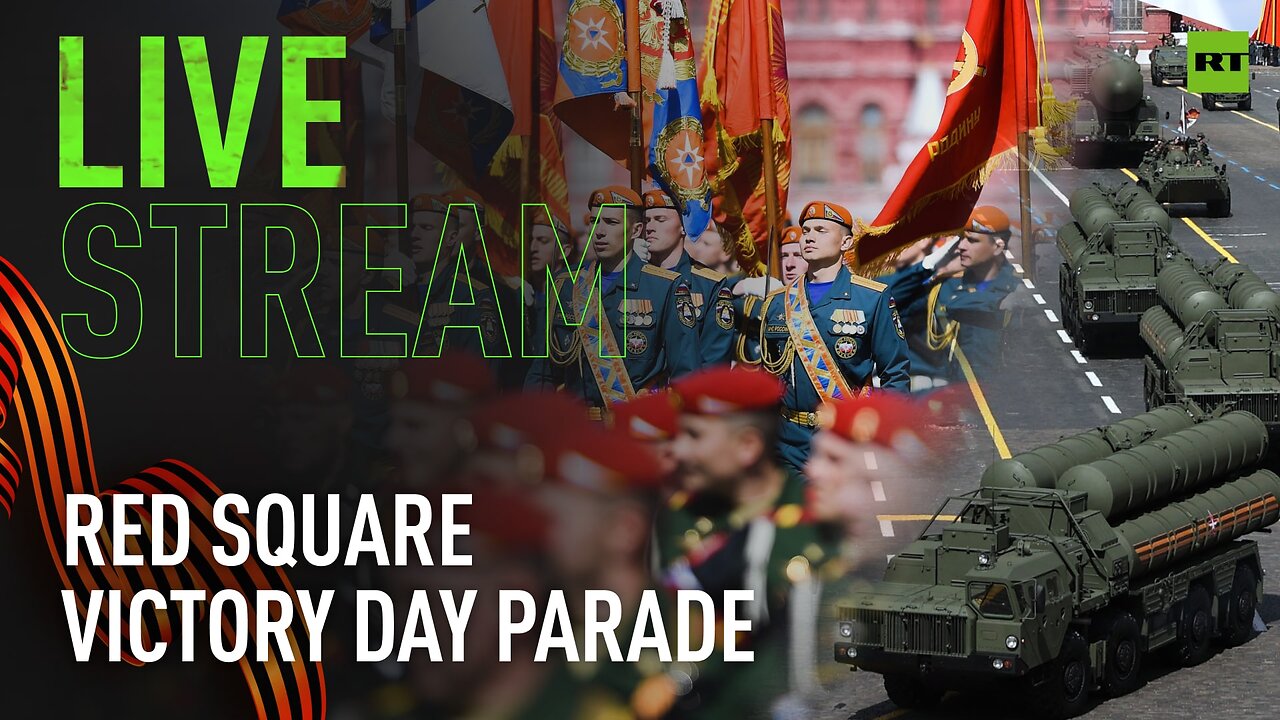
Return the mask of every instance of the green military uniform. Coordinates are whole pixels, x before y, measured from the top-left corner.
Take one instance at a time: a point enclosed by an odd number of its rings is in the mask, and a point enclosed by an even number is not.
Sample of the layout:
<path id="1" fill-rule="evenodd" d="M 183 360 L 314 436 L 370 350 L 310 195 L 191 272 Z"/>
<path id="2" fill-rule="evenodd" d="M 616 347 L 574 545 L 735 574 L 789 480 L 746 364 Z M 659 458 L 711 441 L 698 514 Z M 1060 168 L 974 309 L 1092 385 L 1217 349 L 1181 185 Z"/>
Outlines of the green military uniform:
<path id="1" fill-rule="evenodd" d="M 582 268 L 575 283 L 567 271 L 556 277 L 554 291 L 563 315 L 549 298 L 546 303 L 552 315 L 549 342 L 549 357 L 535 360 L 529 374 L 526 388 L 551 389 L 562 387 L 600 412 L 645 390 L 664 387 L 670 379 L 695 370 L 700 362 L 690 288 L 678 283 L 679 274 L 653 266 L 631 254 L 616 279 L 602 278 L 601 288 L 592 288 L 599 267 L 593 261 Z M 607 322 L 597 321 L 601 309 Z M 535 329 L 541 318 L 534 319 Z"/>
<path id="2" fill-rule="evenodd" d="M 749 640 L 739 639 L 738 646 L 755 652 L 753 663 L 723 663 L 718 654 L 701 665 L 692 690 L 680 702 L 697 704 L 697 718 L 768 718 L 772 703 L 788 691 L 789 635 L 788 605 L 794 580 L 804 579 L 836 554 L 837 530 L 814 522 L 805 509 L 805 481 L 797 472 L 788 471 L 780 495 L 763 507 L 734 509 L 715 498 L 676 493 L 657 518 L 656 531 L 663 584 L 670 589 L 702 589 L 718 599 L 728 589 L 753 589 L 763 601 L 749 611 L 753 630 Z"/>

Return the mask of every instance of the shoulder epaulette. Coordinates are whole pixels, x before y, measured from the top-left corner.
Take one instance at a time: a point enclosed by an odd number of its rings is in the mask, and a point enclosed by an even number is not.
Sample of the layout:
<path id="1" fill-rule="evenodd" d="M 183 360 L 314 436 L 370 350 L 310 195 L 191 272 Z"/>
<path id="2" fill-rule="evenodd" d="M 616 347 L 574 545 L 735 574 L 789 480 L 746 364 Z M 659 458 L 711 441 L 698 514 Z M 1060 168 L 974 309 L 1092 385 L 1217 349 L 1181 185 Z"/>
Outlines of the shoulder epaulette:
<path id="1" fill-rule="evenodd" d="M 699 276 L 713 281 L 714 282 L 719 282 L 725 279 L 726 275 L 712 269 L 704 267 L 693 267 L 693 273 Z"/>
<path id="2" fill-rule="evenodd" d="M 883 292 L 887 289 L 887 285 L 855 274 L 851 274 L 851 281 L 853 284 L 868 288 L 878 292 Z"/>
<path id="3" fill-rule="evenodd" d="M 643 268 L 643 272 L 658 276 L 667 280 L 672 281 L 680 279 L 680 274 L 674 271 L 663 268 L 650 264 L 646 264 Z"/>

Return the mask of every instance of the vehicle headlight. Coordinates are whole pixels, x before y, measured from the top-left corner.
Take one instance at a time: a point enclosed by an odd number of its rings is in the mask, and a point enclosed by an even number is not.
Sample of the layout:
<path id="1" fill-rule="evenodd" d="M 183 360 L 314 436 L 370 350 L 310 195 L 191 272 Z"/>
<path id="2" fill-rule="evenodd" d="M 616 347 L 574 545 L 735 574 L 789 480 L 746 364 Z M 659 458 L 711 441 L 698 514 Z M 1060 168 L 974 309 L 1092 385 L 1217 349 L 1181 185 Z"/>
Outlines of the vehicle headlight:
<path id="1" fill-rule="evenodd" d="M 992 659 L 992 665 L 993 669 L 998 670 L 1003 669 L 1003 660 L 999 658 Z"/>
<path id="2" fill-rule="evenodd" d="M 853 625 L 850 623 L 840 623 L 839 628 L 839 632 L 842 637 L 847 638 L 851 638 L 853 634 Z"/>
<path id="3" fill-rule="evenodd" d="M 993 559 L 991 553 L 983 551 L 979 554 L 978 558 L 978 562 L 980 566 L 986 567 L 991 565 Z"/>
<path id="4" fill-rule="evenodd" d="M 1013 635 L 1008 635 L 1005 641 L 1006 648 L 1012 651 L 1017 649 L 1019 645 L 1019 640 L 1017 636 Z"/>
<path id="5" fill-rule="evenodd" d="M 1086 300 L 1084 303 L 1084 310 L 1094 310 L 1094 302 L 1090 300 Z"/>
<path id="6" fill-rule="evenodd" d="M 851 658 L 857 658 L 857 651 L 856 647 L 850 646 L 846 650 L 846 657 Z"/>

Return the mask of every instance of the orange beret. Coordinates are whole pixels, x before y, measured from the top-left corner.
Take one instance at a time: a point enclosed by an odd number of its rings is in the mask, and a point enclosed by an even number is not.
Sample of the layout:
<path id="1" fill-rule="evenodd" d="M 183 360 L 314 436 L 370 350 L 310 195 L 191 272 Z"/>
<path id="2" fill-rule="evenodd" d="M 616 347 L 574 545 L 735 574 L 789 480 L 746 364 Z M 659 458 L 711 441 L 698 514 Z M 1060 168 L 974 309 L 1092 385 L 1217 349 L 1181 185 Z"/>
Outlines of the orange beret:
<path id="1" fill-rule="evenodd" d="M 803 232 L 801 228 L 796 226 L 790 226 L 785 228 L 781 236 L 780 245 L 784 245 L 794 243 L 799 243 Z"/>
<path id="2" fill-rule="evenodd" d="M 642 395 L 625 403 L 620 403 L 612 407 L 613 412 L 611 421 L 614 428 L 634 439 L 644 441 L 656 441 L 673 439 L 679 430 L 678 419 L 677 399 L 666 392 L 659 392 Z"/>
<path id="3" fill-rule="evenodd" d="M 391 376 L 390 390 L 392 399 L 403 399 L 429 403 L 468 403 L 480 401 L 492 395 L 497 389 L 496 381 L 488 365 L 480 358 L 472 354 L 459 352 L 447 352 L 438 358 L 418 358 L 407 360 Z"/>
<path id="4" fill-rule="evenodd" d="M 622 204 L 637 208 L 642 208 L 644 203 L 641 197 L 629 187 L 621 186 L 608 186 L 591 192 L 588 206 L 593 209 L 605 204 Z"/>
<path id="5" fill-rule="evenodd" d="M 668 193 L 660 189 L 646 191 L 643 196 L 645 209 L 663 209 L 680 210 Z"/>
<path id="6" fill-rule="evenodd" d="M 423 193 L 413 197 L 408 208 L 410 213 L 423 212 L 437 212 L 443 214 L 447 213 L 449 207 L 450 201 L 447 197 L 427 193 Z"/>
<path id="7" fill-rule="evenodd" d="M 771 373 L 728 366 L 718 366 L 693 373 L 679 380 L 672 386 L 680 401 L 682 411 L 691 414 L 715 416 L 772 409 L 780 403 L 784 390 L 782 382 Z"/>
<path id="8" fill-rule="evenodd" d="M 561 217 L 540 206 L 528 207 L 528 222 L 530 226 L 541 226 L 553 228 L 561 240 L 569 240 L 572 236 L 572 229 L 567 221 Z"/>
<path id="9" fill-rule="evenodd" d="M 1007 237 L 1011 234 L 1011 220 L 1005 212 L 993 206 L 979 206 L 974 209 L 964 229 L 969 232 Z"/>
<path id="10" fill-rule="evenodd" d="M 809 220 L 825 220 L 837 223 L 849 229 L 853 228 L 853 217 L 847 209 L 839 205 L 823 201 L 815 201 L 806 205 L 801 215 L 801 224 Z"/>
<path id="11" fill-rule="evenodd" d="M 858 443 L 874 443 L 897 449 L 907 442 L 918 441 L 918 431 L 926 420 L 927 410 L 918 406 L 908 398 L 891 392 L 877 392 L 868 397 L 859 397 L 828 402 L 821 406 L 818 412 L 818 425 L 820 430 L 832 433 L 847 440 Z"/>
<path id="12" fill-rule="evenodd" d="M 484 200 L 479 195 L 468 189 L 464 188 L 452 190 L 444 194 L 444 198 L 451 204 L 474 205 L 483 210 Z"/>

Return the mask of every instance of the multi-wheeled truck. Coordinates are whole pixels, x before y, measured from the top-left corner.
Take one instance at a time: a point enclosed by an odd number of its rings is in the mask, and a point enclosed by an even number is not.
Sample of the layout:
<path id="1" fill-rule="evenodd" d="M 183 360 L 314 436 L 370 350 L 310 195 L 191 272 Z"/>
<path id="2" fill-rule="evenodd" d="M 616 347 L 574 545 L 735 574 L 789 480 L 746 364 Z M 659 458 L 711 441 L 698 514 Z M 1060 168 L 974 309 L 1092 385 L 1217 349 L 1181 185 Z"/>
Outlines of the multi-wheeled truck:
<path id="1" fill-rule="evenodd" d="M 1251 638 L 1256 608 L 1262 597 L 1262 574 L 1256 542 L 1240 539 L 1280 519 L 1280 476 L 1255 468 L 1266 453 L 1268 434 L 1260 420 L 1245 411 L 1206 418 L 1191 406 L 1172 405 L 995 463 L 985 472 L 980 490 L 950 500 L 916 541 L 892 558 L 883 580 L 838 602 L 840 641 L 834 645 L 835 661 L 882 674 L 889 698 L 902 707 L 935 704 L 946 690 L 976 688 L 987 682 L 1017 684 L 1039 717 L 1068 717 L 1083 710 L 1093 690 L 1117 696 L 1137 687 L 1144 657 L 1158 651 L 1187 666 L 1206 660 L 1214 638 L 1232 646 Z"/>

